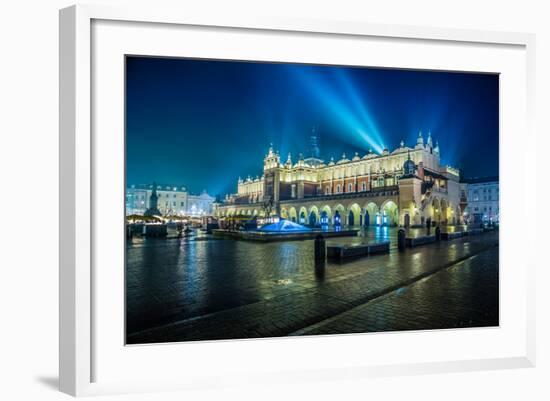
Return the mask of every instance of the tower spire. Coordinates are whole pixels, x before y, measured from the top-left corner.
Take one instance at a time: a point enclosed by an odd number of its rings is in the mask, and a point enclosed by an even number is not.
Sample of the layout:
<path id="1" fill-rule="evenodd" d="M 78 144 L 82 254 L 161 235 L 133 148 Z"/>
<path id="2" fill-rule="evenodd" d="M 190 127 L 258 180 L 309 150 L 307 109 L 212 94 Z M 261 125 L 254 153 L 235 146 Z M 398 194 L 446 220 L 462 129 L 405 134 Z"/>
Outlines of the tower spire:
<path id="1" fill-rule="evenodd" d="M 422 134 L 422 131 L 419 131 L 418 137 L 417 140 L 417 144 L 423 144 L 424 142 Z"/>
<path id="2" fill-rule="evenodd" d="M 415 165 L 414 161 L 411 160 L 410 155 L 410 150 L 408 150 L 408 157 L 406 161 L 404 162 L 403 166 L 403 170 L 404 176 L 414 176 L 415 172 Z"/>
<path id="3" fill-rule="evenodd" d="M 318 139 L 317 130 L 315 125 L 312 126 L 310 137 L 309 140 L 309 157 L 316 158 L 314 159 L 319 159 L 320 157 L 320 149 Z"/>

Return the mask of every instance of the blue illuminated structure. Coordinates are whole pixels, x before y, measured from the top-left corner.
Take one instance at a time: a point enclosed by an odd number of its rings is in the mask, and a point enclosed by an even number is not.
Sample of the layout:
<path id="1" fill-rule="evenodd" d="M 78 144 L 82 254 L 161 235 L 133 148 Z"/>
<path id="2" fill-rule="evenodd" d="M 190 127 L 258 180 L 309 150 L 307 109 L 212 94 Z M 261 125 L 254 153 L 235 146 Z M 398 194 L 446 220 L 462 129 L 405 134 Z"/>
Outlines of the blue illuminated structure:
<path id="1" fill-rule="evenodd" d="M 313 231 L 309 228 L 304 226 L 282 218 L 279 222 L 267 225 L 259 229 L 259 231 L 264 232 L 277 232 L 281 233 L 288 232 L 290 233 L 295 232 L 308 232 Z"/>

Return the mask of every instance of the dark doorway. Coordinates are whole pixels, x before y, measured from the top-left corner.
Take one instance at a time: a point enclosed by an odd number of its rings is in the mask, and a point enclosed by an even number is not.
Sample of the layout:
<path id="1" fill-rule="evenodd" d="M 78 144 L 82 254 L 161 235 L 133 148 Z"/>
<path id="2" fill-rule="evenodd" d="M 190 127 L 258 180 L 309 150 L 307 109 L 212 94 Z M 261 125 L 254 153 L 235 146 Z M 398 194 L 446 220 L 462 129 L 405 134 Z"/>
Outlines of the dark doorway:
<path id="1" fill-rule="evenodd" d="M 349 226 L 353 226 L 354 224 L 354 215 L 352 211 L 349 212 L 348 220 L 348 224 Z"/>
<path id="2" fill-rule="evenodd" d="M 314 212 L 312 211 L 309 216 L 309 225 L 311 226 L 315 226 L 316 222 L 316 216 Z"/>
<path id="3" fill-rule="evenodd" d="M 329 223 L 328 216 L 326 211 L 322 211 L 321 214 L 320 221 L 321 225 L 328 225 Z"/>
<path id="4" fill-rule="evenodd" d="M 341 224 L 341 217 L 339 211 L 336 211 L 334 217 L 334 225 L 336 226 L 340 226 Z"/>

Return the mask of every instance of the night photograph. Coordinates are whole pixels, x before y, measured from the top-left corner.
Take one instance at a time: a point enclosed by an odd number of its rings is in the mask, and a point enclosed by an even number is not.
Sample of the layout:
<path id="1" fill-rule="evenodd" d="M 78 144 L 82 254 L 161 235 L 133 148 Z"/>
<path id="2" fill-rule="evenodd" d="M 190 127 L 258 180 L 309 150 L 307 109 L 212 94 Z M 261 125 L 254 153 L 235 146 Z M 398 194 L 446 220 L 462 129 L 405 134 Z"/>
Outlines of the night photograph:
<path id="1" fill-rule="evenodd" d="M 125 56 L 125 227 L 126 345 L 152 343 L 452 329 L 499 326 L 499 76 L 495 74 L 225 60 Z"/>

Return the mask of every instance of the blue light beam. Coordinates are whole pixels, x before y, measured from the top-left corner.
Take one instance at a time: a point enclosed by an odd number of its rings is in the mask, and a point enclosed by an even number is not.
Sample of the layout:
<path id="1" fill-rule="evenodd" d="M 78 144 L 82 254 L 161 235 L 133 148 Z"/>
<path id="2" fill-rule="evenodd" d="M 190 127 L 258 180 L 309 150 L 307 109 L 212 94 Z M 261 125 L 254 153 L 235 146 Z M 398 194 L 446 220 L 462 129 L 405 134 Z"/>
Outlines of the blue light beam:
<path id="1" fill-rule="evenodd" d="M 365 144 L 379 153 L 383 151 L 383 145 L 373 120 L 367 112 L 363 109 L 362 118 L 358 116 L 350 106 L 353 104 L 361 103 L 358 96 L 355 100 L 344 97 L 344 93 L 349 96 L 349 90 L 338 85 L 330 84 L 326 78 L 320 76 L 310 69 L 300 66 L 300 68 L 290 68 L 293 74 L 298 80 L 302 84 L 318 99 L 329 112 L 335 116 L 346 126 L 350 128 L 349 133 L 350 139 L 356 144 L 360 138 L 360 146 L 365 148 Z"/>

